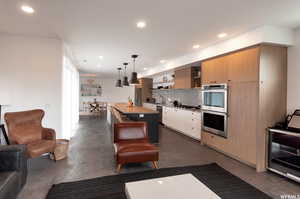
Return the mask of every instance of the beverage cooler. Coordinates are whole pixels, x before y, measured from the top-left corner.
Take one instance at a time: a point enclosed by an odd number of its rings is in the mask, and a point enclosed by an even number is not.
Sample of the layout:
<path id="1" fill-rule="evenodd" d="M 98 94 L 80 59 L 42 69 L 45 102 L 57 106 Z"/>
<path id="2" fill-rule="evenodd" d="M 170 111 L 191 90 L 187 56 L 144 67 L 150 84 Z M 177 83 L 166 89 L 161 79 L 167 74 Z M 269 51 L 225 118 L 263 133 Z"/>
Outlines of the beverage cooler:
<path id="1" fill-rule="evenodd" d="M 269 143 L 268 166 L 269 170 L 289 178 L 298 182 L 300 182 L 300 133 L 297 133 L 285 130 L 275 129 L 269 129 Z"/>
<path id="2" fill-rule="evenodd" d="M 300 110 L 296 110 L 293 115 L 288 116 L 285 123 L 280 123 L 276 127 L 268 129 L 268 140 L 269 144 L 268 149 L 268 164 L 267 166 L 268 170 L 272 171 L 276 173 L 284 176 L 295 181 L 300 182 Z"/>

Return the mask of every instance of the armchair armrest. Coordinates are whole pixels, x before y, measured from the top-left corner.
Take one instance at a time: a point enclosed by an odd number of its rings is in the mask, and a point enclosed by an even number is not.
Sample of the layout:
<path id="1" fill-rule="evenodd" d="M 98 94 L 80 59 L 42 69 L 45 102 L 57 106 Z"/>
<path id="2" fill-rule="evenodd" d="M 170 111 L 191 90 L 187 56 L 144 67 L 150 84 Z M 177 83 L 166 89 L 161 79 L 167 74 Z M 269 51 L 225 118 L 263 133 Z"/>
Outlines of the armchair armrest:
<path id="1" fill-rule="evenodd" d="M 18 171 L 24 172 L 22 171 L 27 171 L 27 163 L 26 146 L 24 145 L 11 145 L 7 146 L 0 146 L 0 171 Z"/>
<path id="2" fill-rule="evenodd" d="M 43 128 L 42 131 L 42 138 L 48 140 L 55 140 L 56 138 L 56 133 L 54 129 L 47 128 Z"/>

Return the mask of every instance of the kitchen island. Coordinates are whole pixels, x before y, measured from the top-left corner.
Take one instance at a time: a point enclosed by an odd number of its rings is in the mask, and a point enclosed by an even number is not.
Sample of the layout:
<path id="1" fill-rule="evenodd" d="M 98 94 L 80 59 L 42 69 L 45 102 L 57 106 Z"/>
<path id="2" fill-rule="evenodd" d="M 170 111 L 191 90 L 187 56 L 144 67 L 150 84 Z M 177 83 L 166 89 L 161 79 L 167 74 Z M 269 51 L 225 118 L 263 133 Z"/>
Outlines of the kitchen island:
<path id="1" fill-rule="evenodd" d="M 111 112 L 114 117 L 120 118 L 121 117 L 117 115 L 120 114 L 123 119 L 115 121 L 118 122 L 142 121 L 147 123 L 148 133 L 149 138 L 151 143 L 158 143 L 159 141 L 159 112 L 154 110 L 139 106 L 135 106 L 129 107 L 127 104 L 123 103 L 117 103 L 111 105 Z"/>

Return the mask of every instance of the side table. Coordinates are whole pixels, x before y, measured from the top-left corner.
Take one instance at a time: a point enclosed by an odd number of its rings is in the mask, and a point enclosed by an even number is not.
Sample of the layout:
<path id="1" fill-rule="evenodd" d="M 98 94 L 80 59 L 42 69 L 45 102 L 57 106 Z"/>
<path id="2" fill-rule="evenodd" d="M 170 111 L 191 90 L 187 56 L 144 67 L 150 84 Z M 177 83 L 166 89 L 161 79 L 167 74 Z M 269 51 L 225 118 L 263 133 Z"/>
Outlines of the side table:
<path id="1" fill-rule="evenodd" d="M 11 144 L 9 142 L 9 141 L 5 128 L 4 124 L 0 124 L 0 128 L 2 132 L 2 134 L 3 134 L 7 145 Z"/>

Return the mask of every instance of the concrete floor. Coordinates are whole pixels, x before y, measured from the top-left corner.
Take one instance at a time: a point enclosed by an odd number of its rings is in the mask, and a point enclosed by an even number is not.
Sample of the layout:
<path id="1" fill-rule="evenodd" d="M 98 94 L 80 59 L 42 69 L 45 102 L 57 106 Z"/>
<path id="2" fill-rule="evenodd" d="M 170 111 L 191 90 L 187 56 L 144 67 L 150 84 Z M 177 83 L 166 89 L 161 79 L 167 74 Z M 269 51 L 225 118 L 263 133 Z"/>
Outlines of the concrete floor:
<path id="1" fill-rule="evenodd" d="M 29 171 L 27 183 L 23 190 L 17 199 L 44 199 L 52 185 L 63 182 L 80 180 L 115 174 L 115 164 L 113 156 L 113 147 L 111 143 L 111 137 L 109 129 L 107 125 L 105 116 L 102 118 L 82 118 L 76 131 L 76 136 L 70 141 L 69 155 L 68 159 L 54 162 L 45 157 L 38 158 L 29 160 Z M 275 198 L 280 198 L 280 194 L 300 194 L 300 185 L 269 172 L 261 173 L 256 173 L 254 169 L 247 166 L 204 146 L 200 145 L 200 143 L 166 128 L 161 127 L 160 144 L 160 156 L 159 167 L 171 167 L 191 165 L 200 165 L 215 162 L 227 170 L 266 193 Z M 125 166 L 121 172 L 129 172 L 152 169 L 150 164 L 145 163 L 141 165 L 138 164 Z"/>

